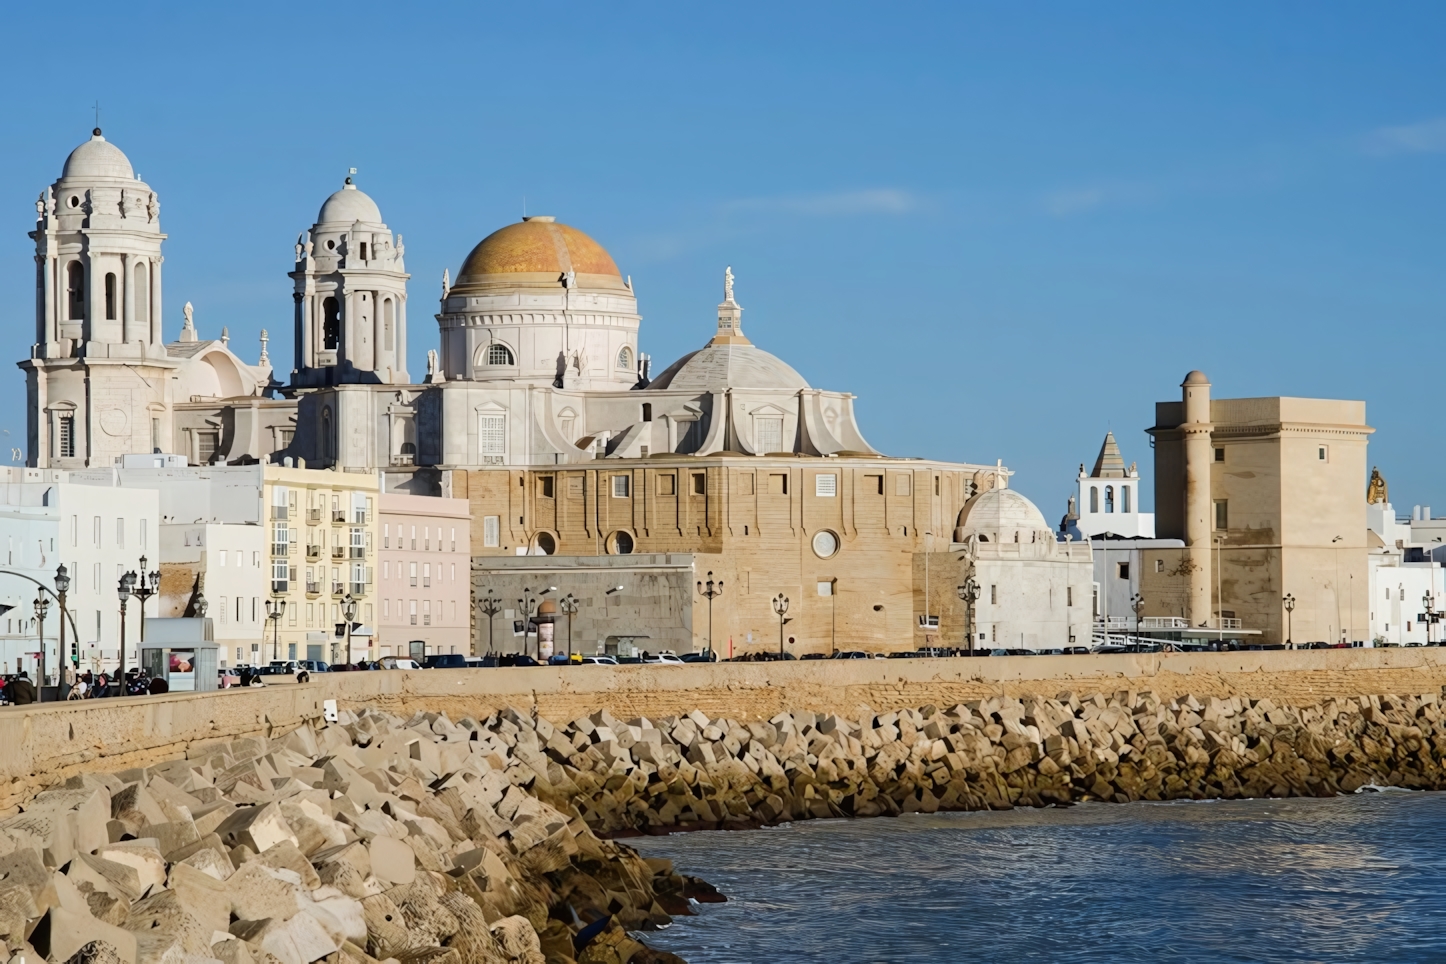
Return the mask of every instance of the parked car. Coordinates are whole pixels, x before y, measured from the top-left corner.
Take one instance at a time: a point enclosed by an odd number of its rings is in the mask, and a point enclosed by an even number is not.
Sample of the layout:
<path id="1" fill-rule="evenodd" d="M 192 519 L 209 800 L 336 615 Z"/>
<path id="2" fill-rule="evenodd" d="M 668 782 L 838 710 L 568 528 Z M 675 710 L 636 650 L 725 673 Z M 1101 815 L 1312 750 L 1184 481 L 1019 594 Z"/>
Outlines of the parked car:
<path id="1" fill-rule="evenodd" d="M 704 662 L 716 662 L 718 658 L 716 651 L 705 650 L 705 651 L 686 654 L 681 657 L 685 663 Z"/>
<path id="2" fill-rule="evenodd" d="M 330 671 L 330 665 L 324 661 L 316 660 L 299 660 L 295 662 L 295 667 L 291 672 L 298 672 L 305 671 L 310 673 Z"/>
<path id="3" fill-rule="evenodd" d="M 650 665 L 675 665 L 679 666 L 684 665 L 683 660 L 671 651 L 665 650 L 655 654 L 650 654 L 643 659 L 644 663 Z"/>
<path id="4" fill-rule="evenodd" d="M 1011 654 L 1007 649 L 999 648 L 994 648 L 989 651 L 989 655 L 994 656 L 1007 656 Z"/>
<path id="5" fill-rule="evenodd" d="M 1062 652 L 1067 655 L 1088 655 L 1090 651 L 1088 647 L 1079 645 L 1065 646 Z"/>
<path id="6" fill-rule="evenodd" d="M 398 669 L 405 670 L 420 670 L 422 667 L 415 661 L 409 658 L 403 657 L 385 657 L 381 660 L 382 668 L 392 670 Z"/>
<path id="7" fill-rule="evenodd" d="M 509 667 L 533 667 L 543 665 L 538 660 L 528 654 L 518 653 L 513 654 L 503 654 L 498 657 L 498 666 Z"/>
<path id="8" fill-rule="evenodd" d="M 866 659 L 870 658 L 869 654 L 861 651 L 840 651 L 833 654 L 833 659 Z"/>
<path id="9" fill-rule="evenodd" d="M 829 658 L 827 654 L 819 653 L 808 653 L 803 655 L 799 658 L 802 660 L 821 660 Z"/>
<path id="10" fill-rule="evenodd" d="M 585 665 L 607 665 L 614 666 L 618 665 L 618 660 L 612 656 L 607 655 L 583 656 L 581 662 Z"/>
<path id="11" fill-rule="evenodd" d="M 462 654 L 449 654 L 436 653 L 425 656 L 422 666 L 427 669 L 437 668 L 467 668 L 467 657 Z"/>

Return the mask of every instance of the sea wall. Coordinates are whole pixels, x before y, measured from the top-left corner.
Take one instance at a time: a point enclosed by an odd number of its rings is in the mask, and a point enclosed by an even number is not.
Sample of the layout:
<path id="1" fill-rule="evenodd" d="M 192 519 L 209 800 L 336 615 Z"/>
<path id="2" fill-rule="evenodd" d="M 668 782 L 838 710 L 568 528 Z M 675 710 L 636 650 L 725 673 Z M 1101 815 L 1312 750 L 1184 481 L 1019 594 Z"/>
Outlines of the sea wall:
<path id="1" fill-rule="evenodd" d="M 743 722 L 768 720 L 781 712 L 801 710 L 858 717 L 862 706 L 878 713 L 930 705 L 945 707 L 989 697 L 1148 691 L 1167 701 L 1181 696 L 1268 699 L 1281 706 L 1310 706 L 1334 697 L 1439 692 L 1446 679 L 1446 648 L 1048 657 L 1015 657 L 692 664 L 681 667 L 634 666 L 368 672 L 324 675 L 300 685 L 284 680 L 260 689 L 76 702 L 0 709 L 0 813 L 9 812 L 38 791 L 82 772 L 140 766 L 186 756 L 191 747 L 220 739 L 283 735 L 303 721 L 320 719 L 326 698 L 352 710 L 375 709 L 404 716 L 420 711 L 445 712 L 451 719 L 480 718 L 511 705 L 563 723 L 606 709 L 619 719 L 677 717 L 693 711 Z"/>

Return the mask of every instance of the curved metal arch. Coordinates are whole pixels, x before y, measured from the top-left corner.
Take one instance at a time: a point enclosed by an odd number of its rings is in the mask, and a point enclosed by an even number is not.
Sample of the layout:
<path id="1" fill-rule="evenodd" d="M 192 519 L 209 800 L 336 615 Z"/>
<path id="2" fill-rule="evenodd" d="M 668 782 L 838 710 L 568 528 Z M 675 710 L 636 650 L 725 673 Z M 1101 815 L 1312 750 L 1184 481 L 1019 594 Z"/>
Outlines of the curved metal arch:
<path id="1" fill-rule="evenodd" d="M 54 590 L 37 579 L 24 573 L 0 567 L 0 574 L 17 576 L 35 584 L 54 598 L 58 609 L 68 618 L 74 635 L 74 640 L 78 643 L 80 635 L 72 613 L 60 604 L 60 599 Z"/>

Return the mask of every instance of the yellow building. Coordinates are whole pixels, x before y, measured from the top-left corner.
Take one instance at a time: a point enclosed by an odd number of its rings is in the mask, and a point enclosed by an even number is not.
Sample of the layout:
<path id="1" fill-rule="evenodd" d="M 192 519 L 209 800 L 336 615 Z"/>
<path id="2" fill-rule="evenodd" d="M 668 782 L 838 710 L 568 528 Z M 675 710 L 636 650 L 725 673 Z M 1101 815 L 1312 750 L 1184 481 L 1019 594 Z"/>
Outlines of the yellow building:
<path id="1" fill-rule="evenodd" d="M 378 518 L 379 480 L 375 474 L 346 473 L 266 465 L 264 479 L 264 502 L 268 531 L 267 550 L 270 566 L 268 613 L 280 603 L 286 604 L 281 618 L 270 620 L 262 650 L 268 659 L 313 659 L 336 663 L 376 657 L 375 551 L 380 542 Z M 350 654 L 347 650 L 345 609 L 353 606 Z"/>

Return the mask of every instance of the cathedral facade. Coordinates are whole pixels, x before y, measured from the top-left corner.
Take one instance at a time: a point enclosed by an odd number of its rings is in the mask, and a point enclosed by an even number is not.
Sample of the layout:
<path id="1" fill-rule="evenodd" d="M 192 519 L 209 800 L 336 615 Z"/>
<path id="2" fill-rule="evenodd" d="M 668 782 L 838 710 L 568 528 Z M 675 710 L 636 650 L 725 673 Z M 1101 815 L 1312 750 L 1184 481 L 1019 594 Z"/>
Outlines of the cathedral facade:
<path id="1" fill-rule="evenodd" d="M 752 642 L 783 628 L 769 601 L 788 594 L 795 633 L 821 646 L 888 648 L 959 644 L 965 626 L 940 628 L 939 614 L 973 562 L 962 546 L 930 565 L 925 556 L 949 552 L 952 532 L 982 494 L 1007 484 L 1004 466 L 888 458 L 863 438 L 849 393 L 815 388 L 785 361 L 755 345 L 746 333 L 731 270 L 724 272 L 723 296 L 696 349 L 655 374 L 639 340 L 641 318 L 633 282 L 592 237 L 551 217 L 534 216 L 493 231 L 466 255 L 454 280 L 444 272 L 437 312 L 439 343 L 416 382 L 408 366 L 408 283 L 403 238 L 388 226 L 378 205 L 348 177 L 296 240 L 292 282 L 293 369 L 283 381 L 271 368 L 264 331 L 257 364 L 241 361 L 226 338 L 200 339 L 188 303 L 178 338 L 163 337 L 161 234 L 157 193 L 137 178 L 128 158 L 97 131 L 68 157 L 62 175 L 36 202 L 36 341 L 24 362 L 30 391 L 29 464 L 60 468 L 110 465 L 127 453 L 179 453 L 198 465 L 264 463 L 381 476 L 386 490 L 470 500 L 475 579 L 485 579 L 485 558 L 526 554 L 576 560 L 628 554 L 688 555 L 726 583 L 714 631 Z"/>

